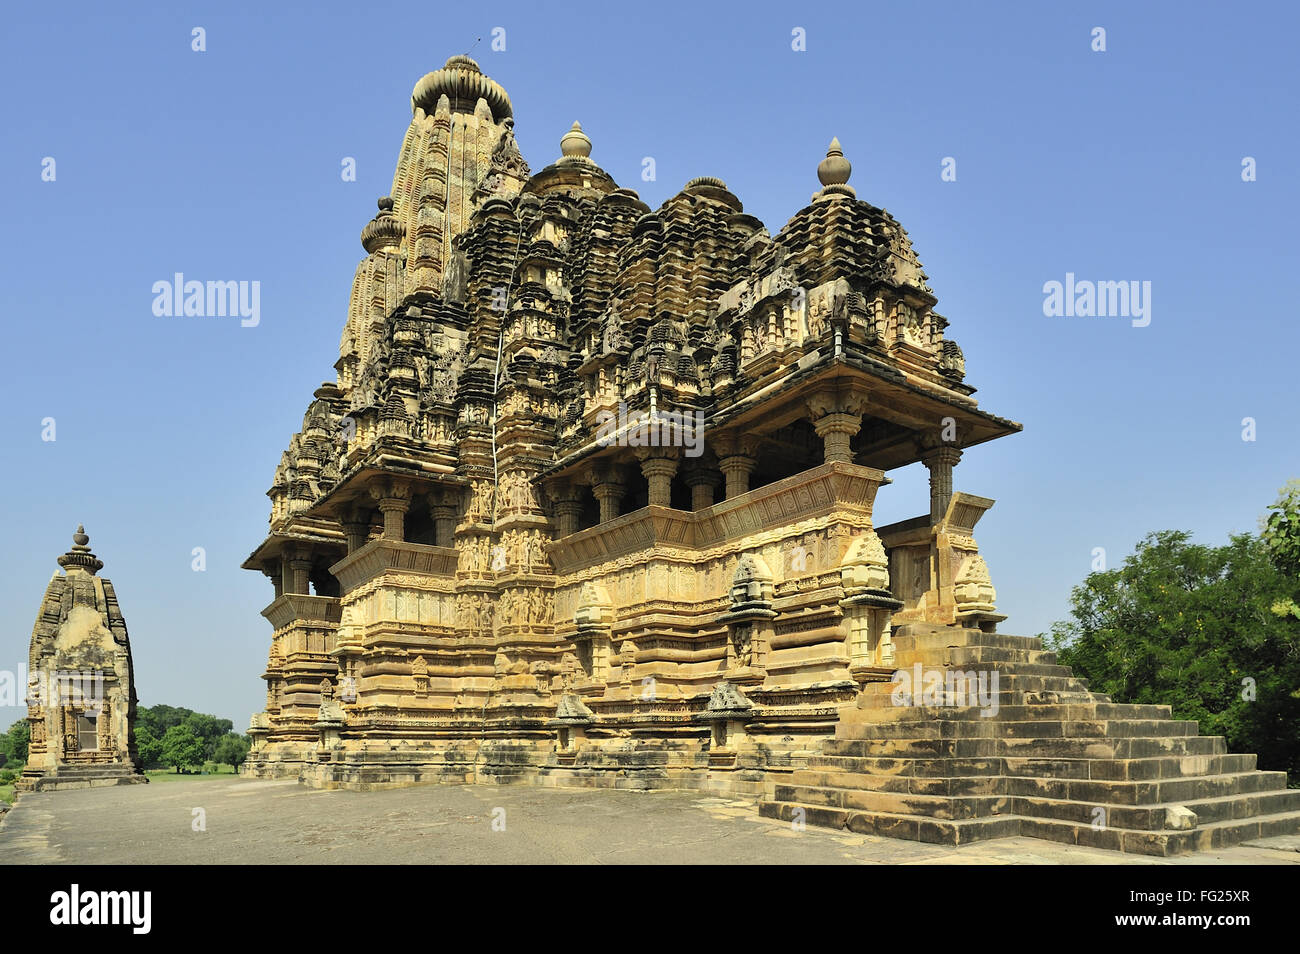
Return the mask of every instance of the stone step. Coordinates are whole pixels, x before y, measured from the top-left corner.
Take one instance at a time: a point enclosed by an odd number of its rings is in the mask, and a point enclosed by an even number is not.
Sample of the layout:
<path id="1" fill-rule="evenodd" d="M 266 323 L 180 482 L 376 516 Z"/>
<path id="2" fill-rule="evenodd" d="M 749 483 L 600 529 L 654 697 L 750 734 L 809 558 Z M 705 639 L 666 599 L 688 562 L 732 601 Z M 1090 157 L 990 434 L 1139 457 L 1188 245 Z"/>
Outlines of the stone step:
<path id="1" fill-rule="evenodd" d="M 985 818 L 944 820 L 880 812 L 866 812 L 822 806 L 774 802 L 764 802 L 759 805 L 760 815 L 788 822 L 798 821 L 823 827 L 846 828 L 858 833 L 900 838 L 934 844 L 964 845 L 979 841 L 1013 836 L 1019 833 L 1019 819 L 1003 816 Z"/>
<path id="2" fill-rule="evenodd" d="M 1111 805 L 1147 805 L 1163 803 L 1179 803 L 1200 799 L 1281 791 L 1286 791 L 1286 773 L 1248 771 L 1232 773 L 1157 780 L 1120 780 L 1073 778 L 1049 778 L 1009 777 L 1007 792 L 1011 794 Z"/>
<path id="3" fill-rule="evenodd" d="M 1055 662 L 1055 657 L 1044 659 L 1045 653 L 1013 650 L 987 649 L 976 647 L 959 647 L 945 650 L 895 650 L 892 665 L 894 671 L 911 672 L 919 664 L 923 670 L 949 670 L 998 672 L 1000 676 L 1004 674 L 1045 675 L 1070 676 L 1069 669 Z"/>
<path id="4" fill-rule="evenodd" d="M 840 774 L 941 777 L 1004 775 L 1010 778 L 1031 780 L 1040 779 L 1115 781 L 1150 781 L 1164 779 L 1184 779 L 1255 772 L 1257 756 L 1246 754 L 1194 755 L 1169 755 L 1130 759 L 962 758 L 935 754 L 932 749 L 920 754 L 913 753 L 901 756 L 816 755 L 809 758 L 807 770 Z"/>
<path id="5" fill-rule="evenodd" d="M 1210 756 L 1228 754 L 1223 736 L 1188 736 L 1171 737 L 1097 738 L 936 738 L 932 737 L 854 738 L 835 738 L 823 744 L 823 754 L 829 756 L 872 757 L 926 757 L 1064 759 L 1107 760 L 1125 760 L 1169 756 Z"/>
<path id="6" fill-rule="evenodd" d="M 60 765 L 57 770 L 57 775 L 70 777 L 79 776 L 88 776 L 108 774 L 135 774 L 132 766 L 115 763 L 111 764 L 97 764 L 93 763 L 84 765 Z"/>
<path id="7" fill-rule="evenodd" d="M 938 774 L 877 774 L 821 769 L 799 769 L 790 775 L 789 785 L 815 789 L 838 789 L 906 793 L 921 795 L 961 796 L 972 795 L 1006 795 L 1006 778 L 996 774 L 964 776 Z"/>
<path id="8" fill-rule="evenodd" d="M 1008 675 L 1041 676 L 1050 676 L 1064 678 L 1068 678 L 1072 676 L 1071 668 L 1055 664 L 1020 662 L 1003 664 L 995 667 L 983 667 L 987 668 L 996 668 L 1000 674 L 1000 679 Z M 958 668 L 964 671 L 979 668 L 973 665 L 956 663 L 950 665 L 946 668 Z"/>
<path id="9" fill-rule="evenodd" d="M 987 684 L 984 688 L 986 698 L 996 699 L 999 708 L 1030 705 L 1047 706 L 1114 704 L 1099 700 L 1092 694 L 1084 690 L 1024 691 L 1000 687 L 996 693 L 989 693 Z M 844 707 L 841 711 L 841 719 L 855 719 L 853 713 L 859 710 L 872 711 L 895 708 L 914 708 L 900 701 L 895 702 L 895 684 L 889 684 L 892 688 L 887 692 L 863 693 L 853 705 Z M 956 700 L 955 693 L 950 696 L 946 689 L 938 697 L 942 702 L 942 707 L 950 707 Z M 900 700 L 907 698 L 905 693 L 898 696 Z M 979 692 L 981 687 L 975 685 L 975 692 Z"/>
<path id="10" fill-rule="evenodd" d="M 930 778 L 918 776 L 873 776 L 850 773 L 805 770 L 796 773 L 789 783 L 776 785 L 775 800 L 802 804 L 948 819 L 970 818 L 998 814 L 1013 814 L 1092 824 L 1100 817 L 1107 826 L 1138 830 L 1166 829 L 1166 810 L 1179 805 L 1193 811 L 1200 822 L 1216 822 L 1300 809 L 1300 790 L 1285 789 L 1285 773 L 1246 773 L 1158 783 L 1044 779 L 1008 779 L 992 775 L 970 778 Z"/>
<path id="11" fill-rule="evenodd" d="M 1200 850 L 1221 849 L 1253 839 L 1300 833 L 1300 812 L 1283 812 L 1251 818 L 1206 823 L 1189 830 L 1175 831 L 1142 831 L 1109 826 L 1101 828 L 1066 821 L 1028 817 L 1021 817 L 1020 834 L 1070 844 L 1156 856 L 1167 856 Z"/>
<path id="12" fill-rule="evenodd" d="M 1049 675 L 1020 673 L 998 668 L 996 670 L 986 669 L 986 671 L 997 671 L 999 675 L 999 691 L 1039 692 L 1087 692 L 1093 698 L 1099 696 L 1087 689 L 1087 680 L 1070 676 Z M 898 683 L 891 681 L 870 683 L 864 687 L 862 695 L 868 697 L 891 695 Z M 945 669 L 941 666 L 932 668 Z M 903 671 L 897 667 L 895 671 Z"/>
<path id="13" fill-rule="evenodd" d="M 1126 829 L 1156 831 L 1170 828 L 1168 810 L 1179 807 L 1185 808 L 1196 814 L 1196 826 L 1284 813 L 1300 810 L 1300 790 L 1284 789 L 1252 793 L 1230 794 L 1217 797 L 1173 800 L 1138 804 L 1116 804 L 1111 802 L 1018 795 L 1010 796 L 1011 813 L 1023 816 Z"/>
<path id="14" fill-rule="evenodd" d="M 944 632 L 915 633 L 892 631 L 891 638 L 896 650 L 917 651 L 937 651 L 957 647 L 982 647 L 1014 650 L 1043 651 L 1044 647 L 1041 638 L 986 633 L 976 630 L 961 630 L 949 628 Z"/>
<path id="15" fill-rule="evenodd" d="M 775 786 L 774 798 L 779 801 L 860 811 L 880 812 L 949 820 L 981 817 L 1010 812 L 1010 799 L 1004 795 L 941 795 L 861 789 L 847 789 L 781 784 Z"/>
<path id="16" fill-rule="evenodd" d="M 1036 742 L 1064 738 L 1120 739 L 1138 737 L 1180 737 L 1195 736 L 1199 727 L 1195 721 L 1154 719 L 1001 721 L 997 719 L 950 719 L 938 714 L 949 710 L 937 709 L 930 719 L 900 717 L 886 721 L 841 723 L 837 728 L 836 739 L 967 738 L 1023 739 Z"/>
<path id="17" fill-rule="evenodd" d="M 982 706 L 976 701 L 965 705 L 929 704 L 923 705 L 889 704 L 864 707 L 848 707 L 841 712 L 840 724 L 852 724 L 894 721 L 926 721 L 986 719 L 999 722 L 1058 721 L 1130 721 L 1173 720 L 1170 706 L 1083 702 L 1075 703 L 1027 704 L 1018 699 L 999 700 L 996 711 Z"/>
<path id="18" fill-rule="evenodd" d="M 951 646 L 940 648 L 904 648 L 895 644 L 894 660 L 897 668 L 906 669 L 920 662 L 924 667 L 949 668 L 1000 669 L 1004 666 L 1041 665 L 1057 665 L 1057 655 L 1048 650 L 975 645 Z"/>
<path id="19" fill-rule="evenodd" d="M 1129 780 L 1133 781 L 1191 777 L 1254 771 L 1257 763 L 1256 756 L 1231 754 L 1211 755 L 1169 755 L 1129 759 L 1044 759 L 1007 757 L 1002 760 L 1005 774 L 1014 777 L 1040 777 Z"/>
<path id="20" fill-rule="evenodd" d="M 1253 839 L 1300 833 L 1300 810 L 1206 824 L 1184 831 L 1146 831 L 1106 827 L 1098 829 L 1086 824 L 1009 814 L 986 818 L 942 820 L 787 802 L 766 801 L 759 804 L 759 815 L 769 818 L 877 835 L 938 844 L 960 846 L 987 839 L 1021 835 L 1077 845 L 1163 857 L 1192 851 L 1224 848 Z"/>
<path id="21" fill-rule="evenodd" d="M 1009 737 L 996 740 L 996 754 L 1011 758 L 1024 757 L 1108 759 L 1133 759 L 1171 755 L 1227 755 L 1226 743 L 1222 736 L 1202 736 L 1189 734 L 1181 736 L 1170 735 L 1104 739 L 1073 737 L 1042 739 Z M 979 751 L 955 752 L 964 755 L 992 755 L 981 747 Z"/>
<path id="22" fill-rule="evenodd" d="M 828 756 L 821 755 L 811 757 L 805 770 L 860 775 L 943 777 L 1001 775 L 1005 774 L 1001 759 L 960 758 L 923 756 L 919 757 Z"/>

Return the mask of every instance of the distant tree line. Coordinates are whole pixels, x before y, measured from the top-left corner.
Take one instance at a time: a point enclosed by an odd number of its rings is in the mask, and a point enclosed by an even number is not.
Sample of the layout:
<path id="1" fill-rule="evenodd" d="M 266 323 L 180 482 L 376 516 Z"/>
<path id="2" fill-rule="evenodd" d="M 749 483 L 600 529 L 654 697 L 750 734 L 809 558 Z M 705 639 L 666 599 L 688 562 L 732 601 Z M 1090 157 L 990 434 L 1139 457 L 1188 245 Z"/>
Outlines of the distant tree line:
<path id="1" fill-rule="evenodd" d="M 160 704 L 152 707 L 138 706 L 134 734 L 138 753 L 146 768 L 168 766 L 178 772 L 211 763 L 228 764 L 237 769 L 248 753 L 249 742 L 246 736 L 233 732 L 233 721 L 179 707 Z"/>

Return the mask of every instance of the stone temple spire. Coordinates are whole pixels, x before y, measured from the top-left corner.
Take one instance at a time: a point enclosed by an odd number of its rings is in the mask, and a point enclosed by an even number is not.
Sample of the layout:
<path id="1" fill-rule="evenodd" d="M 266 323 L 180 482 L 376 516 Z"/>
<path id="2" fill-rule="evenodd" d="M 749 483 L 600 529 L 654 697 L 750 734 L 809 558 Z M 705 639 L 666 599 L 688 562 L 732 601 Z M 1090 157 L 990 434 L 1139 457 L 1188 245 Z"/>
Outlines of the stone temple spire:
<path id="1" fill-rule="evenodd" d="M 88 536 L 79 524 L 70 550 L 56 560 L 66 573 L 55 572 L 46 589 L 32 633 L 29 654 L 28 716 L 30 741 L 27 763 L 15 786 L 21 791 L 102 786 L 145 782 L 132 733 L 137 701 L 134 685 L 131 651 L 125 622 L 111 580 L 95 575 L 104 565 L 90 550 Z"/>

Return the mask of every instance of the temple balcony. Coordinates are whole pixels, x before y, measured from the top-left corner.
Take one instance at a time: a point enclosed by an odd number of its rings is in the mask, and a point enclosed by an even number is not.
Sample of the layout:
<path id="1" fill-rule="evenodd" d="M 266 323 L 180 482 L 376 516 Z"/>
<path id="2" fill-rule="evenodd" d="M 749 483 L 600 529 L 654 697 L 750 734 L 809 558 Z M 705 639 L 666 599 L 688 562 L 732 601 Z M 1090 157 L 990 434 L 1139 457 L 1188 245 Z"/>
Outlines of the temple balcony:
<path id="1" fill-rule="evenodd" d="M 277 631 L 296 622 L 309 622 L 329 626 L 337 626 L 341 618 L 340 602 L 338 598 L 297 593 L 288 593 L 277 598 L 265 608 L 261 613 Z"/>
<path id="2" fill-rule="evenodd" d="M 344 593 L 350 592 L 367 582 L 389 574 L 411 575 L 454 580 L 460 553 L 453 547 L 439 546 L 378 538 L 357 549 L 330 567 L 330 572 L 339 582 Z"/>
<path id="3" fill-rule="evenodd" d="M 658 547 L 704 549 L 726 546 L 738 540 L 833 514 L 855 517 L 864 524 L 869 522 L 876 492 L 885 479 L 883 471 L 840 461 L 820 465 L 694 512 L 651 505 L 564 537 L 550 544 L 548 551 L 558 574 L 569 574 L 594 565 Z"/>

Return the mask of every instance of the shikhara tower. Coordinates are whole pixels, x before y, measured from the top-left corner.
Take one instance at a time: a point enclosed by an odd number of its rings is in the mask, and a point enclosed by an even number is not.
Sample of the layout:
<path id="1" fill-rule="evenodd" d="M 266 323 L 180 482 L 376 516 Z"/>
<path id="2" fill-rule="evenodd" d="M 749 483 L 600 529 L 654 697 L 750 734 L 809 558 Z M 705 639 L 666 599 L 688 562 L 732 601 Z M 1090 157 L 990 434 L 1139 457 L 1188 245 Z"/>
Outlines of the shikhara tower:
<path id="1" fill-rule="evenodd" d="M 30 735 L 28 762 L 15 786 L 21 791 L 75 788 L 144 782 L 133 734 L 136 705 L 130 642 L 112 583 L 96 574 L 105 564 L 89 550 L 89 538 L 78 525 L 71 550 L 57 559 L 64 572 L 55 572 L 48 586 L 30 640 L 27 700 Z"/>
<path id="2" fill-rule="evenodd" d="M 1019 425 L 981 410 L 907 234 L 888 213 L 857 198 L 838 140 L 815 170 L 822 187 L 774 237 L 716 177 L 697 177 L 654 212 L 591 160 L 592 144 L 577 122 L 560 140 L 560 157 L 534 175 L 517 148 L 508 94 L 461 55 L 417 82 L 392 188 L 360 235 L 366 254 L 354 277 L 334 380 L 318 388 L 274 475 L 269 534 L 245 562 L 273 581 L 266 709 L 253 717 L 249 774 L 300 776 L 314 785 L 368 787 L 445 779 L 527 779 L 549 784 L 704 787 L 763 795 L 765 812 L 950 843 L 1018 831 L 1074 839 L 1094 823 L 1087 800 L 1133 806 L 1131 758 L 1183 757 L 1178 773 L 1228 771 L 1222 740 L 1194 739 L 1156 707 L 1114 706 L 1090 693 L 1033 640 L 996 634 L 995 594 L 972 531 L 993 500 L 953 491 L 953 470 L 966 448 L 1019 431 Z M 995 719 L 961 707 L 889 706 L 892 673 L 914 666 L 1000 673 L 1002 690 Z M 1148 807 L 1093 840 L 1111 846 L 1170 852 L 1215 836 Z M 600 430 L 604 420 L 651 410 L 705 420 L 703 455 Z M 930 470 L 930 496 L 915 519 L 876 528 L 871 507 L 887 471 L 920 461 Z M 1067 720 L 1102 738 L 1071 747 L 1060 733 Z M 1054 772 L 1108 780 L 1075 794 Z M 1155 745 L 1139 757 L 1132 733 Z"/>

